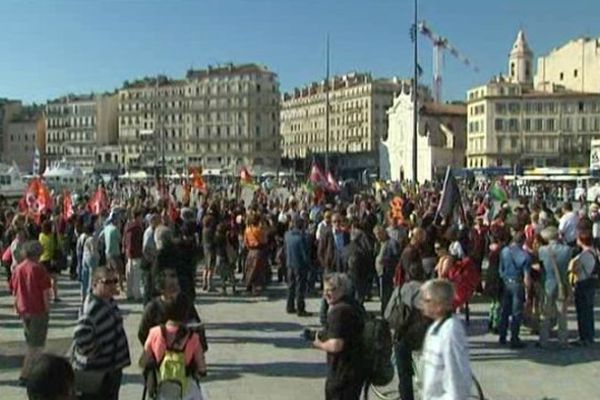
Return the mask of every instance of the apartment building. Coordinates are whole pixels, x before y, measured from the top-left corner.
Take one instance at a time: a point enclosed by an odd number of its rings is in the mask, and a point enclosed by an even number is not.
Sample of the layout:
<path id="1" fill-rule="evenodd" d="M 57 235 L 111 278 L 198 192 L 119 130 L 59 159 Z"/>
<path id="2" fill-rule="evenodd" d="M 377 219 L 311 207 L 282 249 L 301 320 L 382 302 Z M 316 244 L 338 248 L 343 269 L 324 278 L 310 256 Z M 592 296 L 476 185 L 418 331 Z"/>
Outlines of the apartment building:
<path id="1" fill-rule="evenodd" d="M 38 139 L 38 129 L 42 115 L 43 110 L 39 107 L 23 106 L 18 113 L 12 115 L 6 126 L 5 134 L 3 138 L 4 160 L 7 164 L 15 163 L 22 172 L 33 172 L 33 161 Z"/>
<path id="2" fill-rule="evenodd" d="M 600 138 L 600 93 L 576 91 L 577 84 L 567 83 L 572 88 L 568 90 L 558 74 L 553 81 L 546 80 L 541 87 L 538 80 L 534 88 L 532 75 L 524 70 L 531 61 L 533 54 L 525 51 L 511 52 L 509 59 L 509 76 L 494 77 L 489 83 L 469 90 L 467 94 L 468 105 L 467 146 L 467 167 L 517 166 L 527 167 L 582 167 L 588 165 L 591 139 Z M 528 49 L 524 34 L 520 32 L 513 48 Z M 540 77 L 539 63 L 536 77 Z M 526 58 L 521 57 L 526 52 Z"/>
<path id="3" fill-rule="evenodd" d="M 164 158 L 167 169 L 178 169 L 188 165 L 200 165 L 206 168 L 236 171 L 242 166 L 249 166 L 256 170 L 275 170 L 280 162 L 279 116 L 280 102 L 279 85 L 276 74 L 257 64 L 227 64 L 198 70 L 189 70 L 183 80 L 172 80 L 165 77 L 149 78 L 126 84 L 119 92 L 119 142 L 122 163 L 131 169 L 161 165 Z"/>
<path id="4" fill-rule="evenodd" d="M 87 171 L 92 171 L 96 161 L 98 146 L 116 143 L 118 135 L 117 122 L 118 98 L 115 94 L 68 95 L 48 102 L 46 106 L 46 155 L 48 162 L 64 160 Z"/>
<path id="5" fill-rule="evenodd" d="M 330 78 L 328 87 L 325 81 L 311 83 L 283 95 L 281 114 L 281 131 L 283 143 L 283 157 L 292 160 L 303 160 L 325 155 L 327 147 L 327 131 L 329 135 L 329 152 L 334 161 L 334 167 L 341 172 L 361 171 L 365 169 L 375 171 L 378 167 L 379 141 L 386 136 L 388 127 L 386 111 L 392 105 L 395 95 L 400 92 L 402 82 L 398 79 L 377 79 L 366 73 L 352 73 Z M 329 123 L 327 126 L 326 113 L 327 96 L 329 96 Z"/>
<path id="6" fill-rule="evenodd" d="M 600 92 L 600 38 L 581 37 L 570 41 L 563 45 L 554 49 L 547 54 L 538 58 L 537 63 L 537 71 L 534 82 L 536 90 L 543 91 L 552 91 L 552 86 L 559 86 L 567 90 L 582 92 Z"/>

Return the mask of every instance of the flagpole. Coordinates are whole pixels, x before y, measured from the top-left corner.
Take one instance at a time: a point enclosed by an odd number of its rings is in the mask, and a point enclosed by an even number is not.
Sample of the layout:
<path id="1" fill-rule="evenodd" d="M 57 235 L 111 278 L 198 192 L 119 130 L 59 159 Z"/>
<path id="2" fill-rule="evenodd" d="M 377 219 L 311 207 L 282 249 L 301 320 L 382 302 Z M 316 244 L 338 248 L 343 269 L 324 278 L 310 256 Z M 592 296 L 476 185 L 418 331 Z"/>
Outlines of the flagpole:
<path id="1" fill-rule="evenodd" d="M 329 124 L 329 108 L 330 104 L 329 93 L 330 57 L 329 34 L 327 34 L 327 49 L 326 72 L 325 95 L 326 95 L 325 118 L 325 139 L 326 143 L 325 154 L 325 170 L 329 171 Z"/>

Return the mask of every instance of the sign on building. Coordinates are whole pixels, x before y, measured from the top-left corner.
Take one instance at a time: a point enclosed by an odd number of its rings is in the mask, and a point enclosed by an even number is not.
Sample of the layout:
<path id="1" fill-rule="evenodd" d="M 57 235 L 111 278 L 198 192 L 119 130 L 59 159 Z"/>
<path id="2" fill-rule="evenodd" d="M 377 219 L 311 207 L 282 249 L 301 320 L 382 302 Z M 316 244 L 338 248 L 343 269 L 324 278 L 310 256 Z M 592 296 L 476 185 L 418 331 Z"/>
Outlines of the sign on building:
<path id="1" fill-rule="evenodd" d="M 600 170 L 600 139 L 592 139 L 591 141 L 590 154 L 590 170 Z"/>

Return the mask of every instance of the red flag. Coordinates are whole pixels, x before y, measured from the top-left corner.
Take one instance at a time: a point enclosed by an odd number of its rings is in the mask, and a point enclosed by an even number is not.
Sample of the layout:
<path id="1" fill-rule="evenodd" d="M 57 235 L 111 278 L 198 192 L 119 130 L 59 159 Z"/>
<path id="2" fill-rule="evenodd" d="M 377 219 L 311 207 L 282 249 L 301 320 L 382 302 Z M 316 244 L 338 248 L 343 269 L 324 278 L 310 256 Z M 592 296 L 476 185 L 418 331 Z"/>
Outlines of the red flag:
<path id="1" fill-rule="evenodd" d="M 340 189 L 339 185 L 330 170 L 327 174 L 327 190 L 331 192 L 338 192 L 341 190 Z"/>
<path id="2" fill-rule="evenodd" d="M 66 219 L 70 219 L 74 214 L 73 204 L 72 199 L 71 193 L 67 191 L 64 193 L 63 200 L 63 213 Z"/>
<path id="3" fill-rule="evenodd" d="M 40 216 L 47 211 L 52 210 L 53 204 L 52 197 L 48 189 L 41 179 L 36 177 L 31 180 L 25 192 L 24 197 L 20 200 L 19 205 L 20 210 L 26 212 L 34 217 L 35 221 L 39 223 Z"/>
<path id="4" fill-rule="evenodd" d="M 319 187 L 324 188 L 328 186 L 327 180 L 321 168 L 315 163 L 313 163 L 311 167 L 309 178 L 310 183 L 315 186 Z"/>
<path id="5" fill-rule="evenodd" d="M 88 203 L 88 210 L 95 215 L 99 215 L 108 209 L 109 204 L 108 201 L 108 196 L 103 188 L 98 188 Z"/>

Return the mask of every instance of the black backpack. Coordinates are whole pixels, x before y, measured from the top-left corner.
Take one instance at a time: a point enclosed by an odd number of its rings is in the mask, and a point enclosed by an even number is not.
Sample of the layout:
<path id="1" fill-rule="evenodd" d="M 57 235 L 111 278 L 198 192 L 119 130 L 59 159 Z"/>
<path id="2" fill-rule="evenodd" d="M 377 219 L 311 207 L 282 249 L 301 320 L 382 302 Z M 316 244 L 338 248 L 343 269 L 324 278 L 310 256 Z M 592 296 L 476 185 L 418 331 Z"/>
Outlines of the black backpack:
<path id="1" fill-rule="evenodd" d="M 384 319 L 378 318 L 369 318 L 365 321 L 363 333 L 363 345 L 365 368 L 365 378 L 368 383 L 378 386 L 382 386 L 386 385 L 393 379 L 394 373 L 394 368 L 391 360 L 392 348 L 392 337 L 388 322 Z"/>

